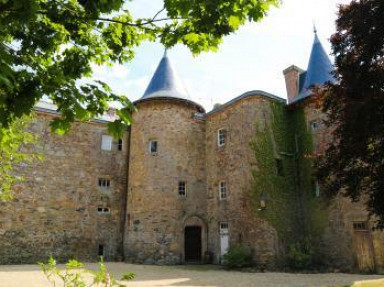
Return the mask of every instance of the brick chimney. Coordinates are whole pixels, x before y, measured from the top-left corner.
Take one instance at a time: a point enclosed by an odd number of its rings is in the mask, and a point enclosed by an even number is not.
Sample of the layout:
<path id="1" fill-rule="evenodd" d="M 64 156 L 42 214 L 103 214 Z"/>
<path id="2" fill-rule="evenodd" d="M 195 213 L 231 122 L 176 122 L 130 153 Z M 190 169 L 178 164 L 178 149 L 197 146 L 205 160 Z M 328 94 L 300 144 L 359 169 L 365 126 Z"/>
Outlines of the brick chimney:
<path id="1" fill-rule="evenodd" d="M 304 72 L 303 70 L 294 65 L 289 66 L 291 67 L 286 68 L 283 72 L 285 79 L 287 94 L 288 99 L 288 103 L 292 102 L 297 95 L 298 97 L 299 89 L 299 77 L 302 72 Z"/>

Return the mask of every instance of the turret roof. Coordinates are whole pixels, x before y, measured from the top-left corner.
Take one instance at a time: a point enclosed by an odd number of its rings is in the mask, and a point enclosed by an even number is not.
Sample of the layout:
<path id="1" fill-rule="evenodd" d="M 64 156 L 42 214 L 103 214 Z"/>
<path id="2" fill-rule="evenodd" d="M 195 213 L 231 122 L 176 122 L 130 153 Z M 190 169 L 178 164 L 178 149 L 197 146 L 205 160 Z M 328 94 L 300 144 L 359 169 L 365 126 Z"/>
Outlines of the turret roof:
<path id="1" fill-rule="evenodd" d="M 334 82 L 335 80 L 332 74 L 334 68 L 318 37 L 316 29 L 315 30 L 315 35 L 311 53 L 308 65 L 307 71 L 302 74 L 300 78 L 300 88 L 298 96 L 292 101 L 295 102 L 307 97 L 311 95 L 311 91 L 310 88 L 315 85 L 321 85 L 327 82 Z"/>
<path id="2" fill-rule="evenodd" d="M 167 55 L 167 52 L 165 52 L 144 94 L 140 100 L 152 98 L 162 98 L 167 97 L 187 100 L 191 100 L 186 90 L 180 80 Z"/>

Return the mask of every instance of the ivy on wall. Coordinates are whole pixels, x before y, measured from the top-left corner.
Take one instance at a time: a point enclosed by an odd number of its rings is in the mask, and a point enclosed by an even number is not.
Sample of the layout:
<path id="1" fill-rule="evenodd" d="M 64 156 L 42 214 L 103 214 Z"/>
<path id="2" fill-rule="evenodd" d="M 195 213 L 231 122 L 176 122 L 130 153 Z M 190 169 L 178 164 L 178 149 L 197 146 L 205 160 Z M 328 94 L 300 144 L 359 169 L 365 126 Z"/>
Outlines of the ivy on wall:
<path id="1" fill-rule="evenodd" d="M 251 145 L 254 154 L 255 166 L 252 172 L 254 180 L 254 186 L 252 195 L 252 199 L 254 204 L 254 209 L 258 216 L 265 218 L 276 230 L 283 245 L 289 244 L 295 240 L 296 232 L 294 223 L 297 219 L 298 202 L 296 198 L 295 191 L 293 152 L 287 122 L 287 114 L 284 104 L 276 102 L 270 102 L 270 109 L 264 110 L 264 117 L 257 120 L 255 124 L 255 135 Z M 262 207 L 262 201 L 265 201 L 265 208 Z M 281 165 L 280 169 L 277 165 Z"/>
<path id="2" fill-rule="evenodd" d="M 254 154 L 255 164 L 252 172 L 254 180 L 254 187 L 251 197 L 256 215 L 265 219 L 276 229 L 279 239 L 285 250 L 298 242 L 305 242 L 307 247 L 309 241 L 312 246 L 317 246 L 318 241 L 327 223 L 328 213 L 323 201 L 320 197 L 316 197 L 316 182 L 313 176 L 313 160 L 312 156 L 313 146 L 313 138 L 306 121 L 304 108 L 287 109 L 285 104 L 277 102 L 269 102 L 269 109 L 264 110 L 264 117 L 255 121 L 255 135 L 251 145 Z M 318 252 L 314 250 L 314 258 Z"/>

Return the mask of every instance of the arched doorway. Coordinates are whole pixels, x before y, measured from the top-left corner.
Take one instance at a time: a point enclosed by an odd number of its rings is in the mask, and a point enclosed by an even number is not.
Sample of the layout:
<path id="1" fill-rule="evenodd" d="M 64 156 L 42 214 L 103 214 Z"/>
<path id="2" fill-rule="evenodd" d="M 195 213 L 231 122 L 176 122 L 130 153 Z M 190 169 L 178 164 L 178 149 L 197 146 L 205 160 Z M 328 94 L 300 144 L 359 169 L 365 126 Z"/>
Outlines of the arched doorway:
<path id="1" fill-rule="evenodd" d="M 191 216 L 186 219 L 184 226 L 184 263 L 202 263 L 203 259 L 203 255 L 207 249 L 206 239 L 207 241 L 206 230 L 206 225 L 200 217 L 196 216 Z"/>

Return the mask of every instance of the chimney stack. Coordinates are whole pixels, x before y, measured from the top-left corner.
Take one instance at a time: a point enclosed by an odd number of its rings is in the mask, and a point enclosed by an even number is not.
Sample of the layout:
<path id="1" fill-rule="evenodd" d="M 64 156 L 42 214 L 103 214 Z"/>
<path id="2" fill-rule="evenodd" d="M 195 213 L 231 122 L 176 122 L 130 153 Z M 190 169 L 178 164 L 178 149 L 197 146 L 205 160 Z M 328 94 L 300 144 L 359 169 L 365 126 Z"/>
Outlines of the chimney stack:
<path id="1" fill-rule="evenodd" d="M 299 89 L 299 78 L 300 74 L 304 72 L 303 70 L 294 65 L 292 65 L 284 70 L 283 72 L 285 79 L 287 93 L 288 103 L 292 102 L 297 95 L 298 97 Z"/>

